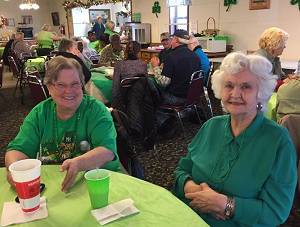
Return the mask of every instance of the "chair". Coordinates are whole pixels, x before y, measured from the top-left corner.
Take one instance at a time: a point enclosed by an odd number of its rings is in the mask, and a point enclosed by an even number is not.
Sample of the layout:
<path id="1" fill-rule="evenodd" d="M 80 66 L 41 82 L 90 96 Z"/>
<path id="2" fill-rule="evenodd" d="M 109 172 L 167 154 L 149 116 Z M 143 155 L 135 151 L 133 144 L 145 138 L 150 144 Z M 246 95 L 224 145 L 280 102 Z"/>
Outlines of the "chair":
<path id="1" fill-rule="evenodd" d="M 211 102 L 209 97 L 208 92 L 209 87 L 211 78 L 212 75 L 214 70 L 213 69 L 214 67 L 213 62 L 210 62 L 210 69 L 208 75 L 207 82 L 203 87 L 203 93 L 201 94 L 200 103 L 201 101 L 203 108 L 204 106 L 204 113 L 206 120 L 211 119 L 209 118 L 213 117 L 213 114 Z"/>
<path id="2" fill-rule="evenodd" d="M 156 140 L 157 131 L 156 110 L 160 106 L 161 102 L 161 95 L 159 91 L 153 83 L 149 79 L 147 75 L 140 74 L 121 80 L 120 87 L 119 91 L 114 95 L 114 99 L 112 104 L 113 108 L 123 111 L 128 117 L 133 136 L 133 137 L 138 138 L 144 150 L 149 150 L 153 148 L 155 144 Z"/>
<path id="3" fill-rule="evenodd" d="M 41 80 L 41 78 L 37 69 L 35 66 L 28 66 L 27 68 L 26 66 L 25 72 L 27 77 L 28 83 L 32 97 L 33 97 L 34 103 L 36 105 L 45 100 L 48 98 L 47 92 L 46 92 Z"/>
<path id="4" fill-rule="evenodd" d="M 1 64 L 0 67 L 0 95 L 3 101 L 5 106 L 6 106 L 7 110 L 10 110 L 9 105 L 7 101 L 7 100 L 4 95 L 1 91 L 3 79 L 3 68 Z"/>
<path id="5" fill-rule="evenodd" d="M 26 78 L 23 72 L 23 70 L 22 68 L 20 72 L 17 65 L 17 64 L 12 56 L 8 56 L 9 65 L 12 71 L 13 75 L 17 80 L 16 87 L 15 86 L 14 97 L 15 95 L 19 84 L 20 88 L 20 96 L 21 102 L 23 105 L 24 97 L 24 90 L 26 82 Z"/>
<path id="6" fill-rule="evenodd" d="M 130 125 L 127 118 L 126 114 L 121 111 L 114 109 L 113 109 L 111 113 L 112 118 L 115 123 L 115 127 L 117 132 L 117 151 L 121 164 L 124 168 L 128 174 L 140 179 L 145 180 L 145 178 L 141 164 L 134 149 L 131 133 Z"/>
<path id="7" fill-rule="evenodd" d="M 169 115 L 176 116 L 178 119 L 182 128 L 182 130 L 184 134 L 184 138 L 188 138 L 186 136 L 186 132 L 183 125 L 181 118 L 181 117 L 185 115 L 184 113 L 187 109 L 194 108 L 195 111 L 197 115 L 200 125 L 202 126 L 201 120 L 198 112 L 196 104 L 199 103 L 200 107 L 200 108 L 204 110 L 204 106 L 203 106 L 202 102 L 199 102 L 201 96 L 203 92 L 203 77 L 204 73 L 203 69 L 198 71 L 194 72 L 191 76 L 188 93 L 186 101 L 183 105 L 166 105 L 166 104 L 161 107 L 167 115 Z"/>

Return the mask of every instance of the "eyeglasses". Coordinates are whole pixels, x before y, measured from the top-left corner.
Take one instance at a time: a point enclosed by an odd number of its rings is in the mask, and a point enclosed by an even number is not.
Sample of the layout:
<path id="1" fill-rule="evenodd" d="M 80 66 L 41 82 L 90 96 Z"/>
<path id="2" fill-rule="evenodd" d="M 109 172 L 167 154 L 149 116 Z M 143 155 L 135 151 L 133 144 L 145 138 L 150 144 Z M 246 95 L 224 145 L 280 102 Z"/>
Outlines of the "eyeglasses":
<path id="1" fill-rule="evenodd" d="M 77 90 L 81 88 L 82 87 L 82 83 L 80 82 L 74 82 L 68 85 L 64 83 L 59 83 L 55 84 L 51 83 L 51 85 L 53 85 L 56 89 L 60 91 L 64 91 L 67 90 L 68 86 L 71 90 L 75 91 L 73 90 Z"/>

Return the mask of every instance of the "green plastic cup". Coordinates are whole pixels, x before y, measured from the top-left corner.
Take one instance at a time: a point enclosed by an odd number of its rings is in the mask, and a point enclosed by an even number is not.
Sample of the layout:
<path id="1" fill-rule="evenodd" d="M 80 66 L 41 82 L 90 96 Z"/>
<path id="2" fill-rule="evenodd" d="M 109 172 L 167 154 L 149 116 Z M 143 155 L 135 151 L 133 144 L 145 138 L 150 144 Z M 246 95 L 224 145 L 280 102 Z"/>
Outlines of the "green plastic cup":
<path id="1" fill-rule="evenodd" d="M 97 209 L 108 205 L 109 184 L 110 178 L 110 173 L 108 170 L 104 169 L 95 169 L 89 171 L 85 173 L 84 177 L 85 177 L 89 194 L 91 205 L 93 209 Z"/>

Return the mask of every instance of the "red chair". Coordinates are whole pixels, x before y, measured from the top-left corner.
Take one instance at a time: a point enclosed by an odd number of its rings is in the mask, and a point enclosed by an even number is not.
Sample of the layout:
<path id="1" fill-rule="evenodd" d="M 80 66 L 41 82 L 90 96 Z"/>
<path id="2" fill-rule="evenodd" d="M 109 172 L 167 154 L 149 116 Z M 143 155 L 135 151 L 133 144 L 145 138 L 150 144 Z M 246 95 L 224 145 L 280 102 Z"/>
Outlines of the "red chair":
<path id="1" fill-rule="evenodd" d="M 8 110 L 10 110 L 7 100 L 4 95 L 1 91 L 0 89 L 0 95 L 4 103 L 4 104 Z M 3 68 L 1 64 L 0 66 L 0 88 L 2 88 L 3 76 Z"/>
<path id="2" fill-rule="evenodd" d="M 48 95 L 42 83 L 41 78 L 37 69 L 35 66 L 28 66 L 25 70 L 26 75 L 27 77 L 28 83 L 32 97 L 33 97 L 34 103 L 36 105 L 45 100 L 48 98 Z"/>
<path id="3" fill-rule="evenodd" d="M 204 73 L 203 69 L 198 71 L 194 72 L 191 76 L 188 93 L 186 101 L 184 105 L 164 105 L 161 107 L 167 115 L 169 115 L 176 116 L 178 119 L 182 128 L 182 130 L 184 134 L 184 138 L 187 138 L 186 134 L 181 118 L 186 115 L 182 112 L 188 110 L 186 109 L 194 108 L 195 111 L 197 115 L 200 125 L 202 126 L 201 120 L 197 109 L 197 103 L 199 103 L 200 107 L 200 108 L 204 110 L 204 106 L 203 106 L 202 102 L 199 102 L 201 96 L 203 92 L 203 77 Z"/>

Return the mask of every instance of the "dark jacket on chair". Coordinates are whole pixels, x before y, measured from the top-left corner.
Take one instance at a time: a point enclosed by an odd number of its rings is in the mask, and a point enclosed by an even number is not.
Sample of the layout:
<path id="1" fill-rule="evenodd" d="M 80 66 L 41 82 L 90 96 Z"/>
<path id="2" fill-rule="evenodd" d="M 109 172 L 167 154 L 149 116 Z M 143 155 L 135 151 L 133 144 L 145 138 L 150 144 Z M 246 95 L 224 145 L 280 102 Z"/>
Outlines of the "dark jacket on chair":
<path id="1" fill-rule="evenodd" d="M 113 108 L 123 111 L 128 117 L 131 129 L 137 132 L 141 137 L 141 143 L 143 147 L 147 150 L 152 149 L 155 143 L 156 139 L 157 132 L 156 111 L 161 102 L 161 95 L 159 91 L 153 83 L 149 80 L 147 76 L 143 75 L 138 75 L 140 79 L 132 81 L 131 87 L 121 88 L 120 93 L 113 102 Z"/>

